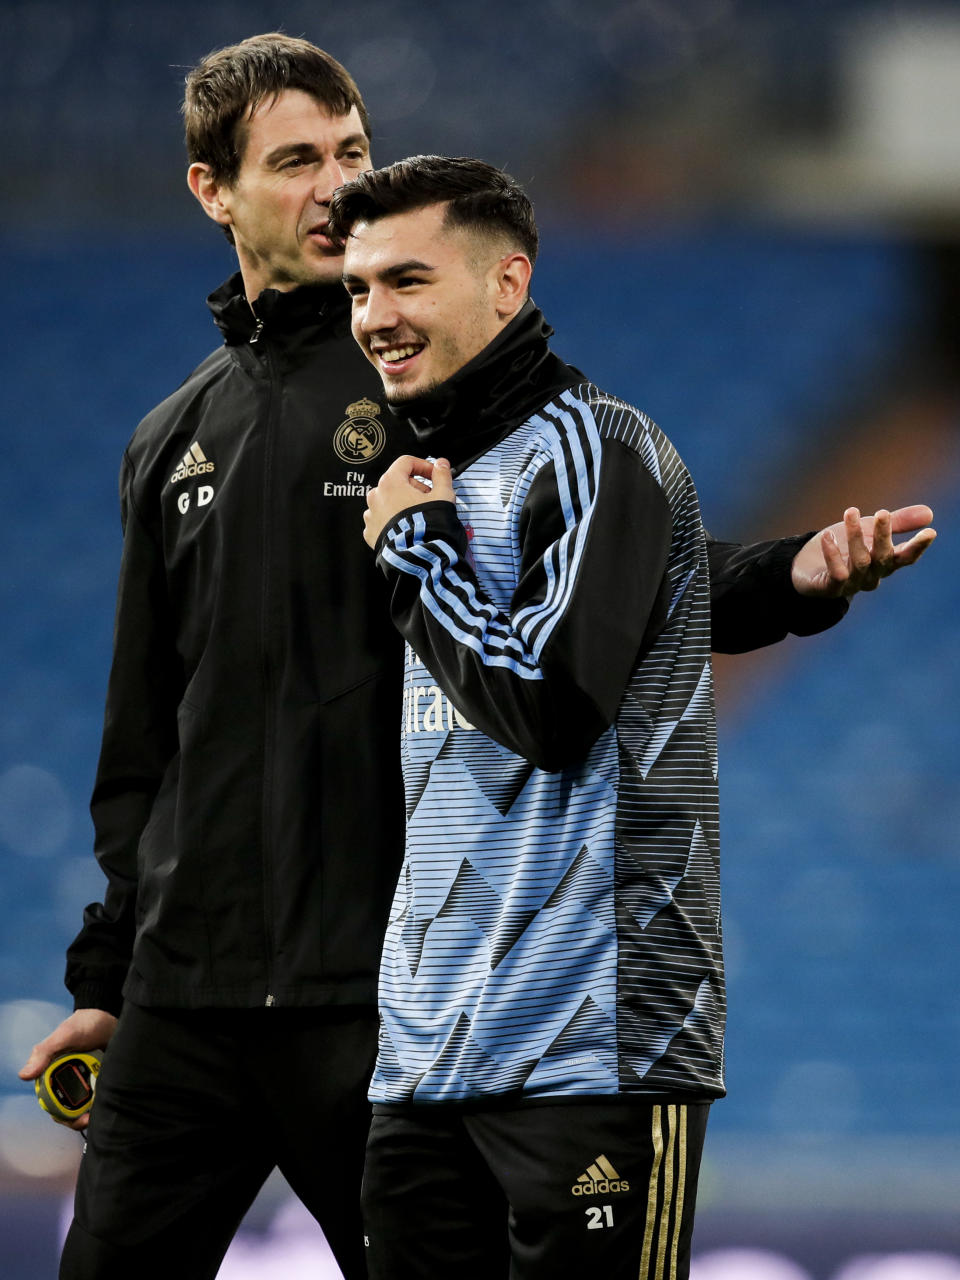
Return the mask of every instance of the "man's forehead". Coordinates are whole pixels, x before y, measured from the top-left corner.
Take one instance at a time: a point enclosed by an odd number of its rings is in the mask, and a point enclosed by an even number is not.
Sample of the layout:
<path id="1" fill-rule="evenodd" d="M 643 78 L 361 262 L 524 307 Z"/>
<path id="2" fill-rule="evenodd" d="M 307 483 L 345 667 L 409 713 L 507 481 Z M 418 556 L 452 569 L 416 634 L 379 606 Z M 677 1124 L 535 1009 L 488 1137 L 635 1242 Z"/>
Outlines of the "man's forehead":
<path id="1" fill-rule="evenodd" d="M 358 109 L 354 105 L 346 114 L 336 112 L 304 91 L 297 89 L 287 89 L 263 99 L 251 110 L 247 112 L 243 122 L 249 140 L 265 139 L 289 132 L 294 133 L 320 129 L 334 136 L 366 135 Z"/>
<path id="2" fill-rule="evenodd" d="M 453 246 L 452 230 L 445 222 L 446 206 L 446 202 L 382 216 L 371 221 L 360 219 L 353 226 L 347 240 L 347 253 L 353 252 L 357 257 L 398 253 L 405 257 L 409 256 L 408 250 L 415 245 L 419 248 L 429 245 L 448 254 Z"/>

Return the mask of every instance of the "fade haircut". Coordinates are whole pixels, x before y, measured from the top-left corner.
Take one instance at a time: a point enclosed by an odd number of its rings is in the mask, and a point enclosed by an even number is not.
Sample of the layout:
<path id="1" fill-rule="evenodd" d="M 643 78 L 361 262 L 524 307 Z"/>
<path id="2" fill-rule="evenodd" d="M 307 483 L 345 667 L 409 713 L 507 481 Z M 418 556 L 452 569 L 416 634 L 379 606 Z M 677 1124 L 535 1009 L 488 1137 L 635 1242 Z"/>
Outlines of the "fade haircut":
<path id="1" fill-rule="evenodd" d="M 337 60 L 310 42 L 275 32 L 250 37 L 238 44 L 210 52 L 186 77 L 183 111 L 188 161 L 207 164 L 217 182 L 233 187 L 241 167 L 246 141 L 246 123 L 259 105 L 291 89 L 302 90 L 334 116 L 346 115 L 356 107 L 368 140 L 371 134 L 369 117 L 354 79 Z"/>
<path id="2" fill-rule="evenodd" d="M 380 169 L 361 174 L 337 190 L 330 205 L 328 235 L 344 244 L 356 221 L 374 222 L 381 218 L 443 203 L 447 204 L 444 226 L 462 228 L 505 240 L 535 263 L 539 240 L 532 204 L 518 183 L 509 174 L 481 160 L 427 155 L 411 157 Z"/>

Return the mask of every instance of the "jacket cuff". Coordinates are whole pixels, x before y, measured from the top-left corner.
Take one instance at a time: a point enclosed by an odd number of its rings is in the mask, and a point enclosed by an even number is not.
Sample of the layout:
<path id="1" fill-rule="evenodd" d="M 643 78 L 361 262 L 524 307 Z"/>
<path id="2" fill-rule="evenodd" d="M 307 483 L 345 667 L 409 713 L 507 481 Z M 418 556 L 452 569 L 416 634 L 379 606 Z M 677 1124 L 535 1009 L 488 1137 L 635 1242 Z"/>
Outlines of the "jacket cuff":
<path id="1" fill-rule="evenodd" d="M 381 531 L 374 547 L 374 551 L 381 568 L 386 572 L 387 567 L 382 562 L 382 554 L 386 543 L 395 541 L 398 534 L 402 533 L 404 524 L 417 514 L 424 514 L 428 539 L 432 533 L 453 533 L 460 536 L 465 536 L 457 512 L 455 503 L 435 500 L 428 500 L 405 509 L 397 514 Z"/>
<path id="2" fill-rule="evenodd" d="M 771 591 L 776 593 L 788 631 L 798 636 L 806 636 L 819 633 L 833 626 L 846 615 L 850 601 L 842 597 L 825 599 L 800 595 L 793 586 L 791 575 L 792 562 L 798 552 L 818 531 L 814 530 L 777 540 L 763 558 L 764 575 L 769 575 Z"/>
<path id="3" fill-rule="evenodd" d="M 119 1017 L 124 1003 L 122 993 L 114 987 L 92 980 L 78 984 L 73 990 L 74 1010 L 87 1009 L 98 1009 Z"/>

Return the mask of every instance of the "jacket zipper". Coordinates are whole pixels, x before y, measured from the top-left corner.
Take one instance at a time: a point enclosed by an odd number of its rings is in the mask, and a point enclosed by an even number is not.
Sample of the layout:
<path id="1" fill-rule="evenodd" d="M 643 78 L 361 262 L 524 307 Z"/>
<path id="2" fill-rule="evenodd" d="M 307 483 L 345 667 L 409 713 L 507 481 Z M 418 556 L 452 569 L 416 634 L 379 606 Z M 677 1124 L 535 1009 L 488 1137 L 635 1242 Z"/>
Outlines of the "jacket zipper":
<path id="1" fill-rule="evenodd" d="M 280 402 L 277 369 L 269 343 L 264 343 L 264 350 L 269 386 L 269 396 L 264 443 L 261 544 L 261 613 L 260 618 L 261 660 L 264 700 L 263 723 L 263 771 L 261 813 L 262 851 L 263 916 L 266 954 L 266 989 L 265 1008 L 277 1005 L 276 995 L 272 994 L 274 949 L 272 873 L 272 802 L 273 674 L 269 632 L 270 562 L 271 545 L 270 523 L 277 406 Z M 265 325 L 258 317 L 255 331 L 250 340 L 251 344 L 258 343 Z"/>

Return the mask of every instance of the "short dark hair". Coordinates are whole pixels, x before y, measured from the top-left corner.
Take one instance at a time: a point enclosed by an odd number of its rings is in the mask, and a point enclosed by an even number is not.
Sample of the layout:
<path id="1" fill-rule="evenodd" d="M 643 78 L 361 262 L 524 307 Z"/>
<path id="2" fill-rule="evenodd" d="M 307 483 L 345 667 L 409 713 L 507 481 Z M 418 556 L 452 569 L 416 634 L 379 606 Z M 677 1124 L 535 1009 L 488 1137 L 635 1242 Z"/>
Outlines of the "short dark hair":
<path id="1" fill-rule="evenodd" d="M 336 59 L 306 40 L 275 32 L 250 37 L 238 44 L 210 52 L 186 77 L 183 107 L 186 147 L 189 161 L 208 164 L 215 179 L 231 187 L 236 180 L 243 158 L 245 142 L 244 125 L 248 118 L 264 100 L 277 97 L 287 89 L 298 89 L 308 94 L 333 115 L 346 115 L 356 106 L 368 139 L 371 134 L 369 117 L 359 91 L 352 77 Z"/>
<path id="2" fill-rule="evenodd" d="M 539 241 L 532 203 L 516 180 L 503 171 L 479 159 L 427 155 L 407 158 L 387 167 L 363 173 L 335 191 L 329 210 L 328 235 L 344 244 L 354 224 L 359 221 L 373 222 L 380 218 L 442 203 L 447 205 L 445 224 L 505 237 L 535 263 Z"/>

